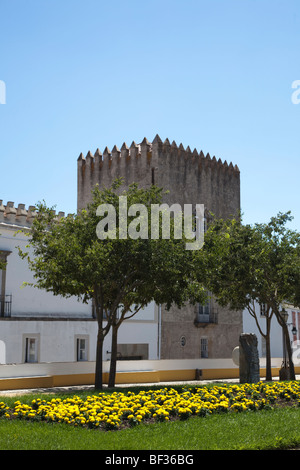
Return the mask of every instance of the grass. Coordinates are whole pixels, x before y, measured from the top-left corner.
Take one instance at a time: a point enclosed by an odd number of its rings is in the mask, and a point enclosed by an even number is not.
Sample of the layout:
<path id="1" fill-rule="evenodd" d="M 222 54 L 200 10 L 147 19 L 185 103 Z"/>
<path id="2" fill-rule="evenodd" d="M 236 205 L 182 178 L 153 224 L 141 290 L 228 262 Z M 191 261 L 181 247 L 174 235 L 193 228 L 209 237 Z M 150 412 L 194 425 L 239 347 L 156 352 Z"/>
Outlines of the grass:
<path id="1" fill-rule="evenodd" d="M 106 432 L 83 428 L 74 428 L 65 424 L 23 421 L 16 420 L 10 421 L 0 420 L 0 450 L 7 450 L 216 450 L 279 449 L 300 447 L 300 409 L 289 408 L 280 410 L 241 413 L 233 415 L 216 415 L 203 418 L 191 418 L 186 421 L 180 421 L 150 424 L 142 424 L 136 427 L 119 431 L 110 431 Z"/>
<path id="2" fill-rule="evenodd" d="M 137 450 L 250 450 L 300 448 L 300 407 L 288 407 L 275 409 L 210 415 L 205 417 L 191 417 L 185 421 L 178 420 L 174 421 L 157 423 L 141 423 L 135 427 L 122 430 L 110 431 L 104 431 L 79 427 L 75 427 L 62 423 L 35 422 L 15 419 L 15 420 L 0 419 L 0 450 Z M 18 397 L 8 398 L 4 401 L 9 405 L 19 399 L 30 404 L 33 398 L 42 397 L 46 399 L 51 399 L 55 396 L 66 397 L 66 394 L 46 395 L 29 395 Z M 87 396 L 90 392 L 76 393 L 81 396 Z"/>

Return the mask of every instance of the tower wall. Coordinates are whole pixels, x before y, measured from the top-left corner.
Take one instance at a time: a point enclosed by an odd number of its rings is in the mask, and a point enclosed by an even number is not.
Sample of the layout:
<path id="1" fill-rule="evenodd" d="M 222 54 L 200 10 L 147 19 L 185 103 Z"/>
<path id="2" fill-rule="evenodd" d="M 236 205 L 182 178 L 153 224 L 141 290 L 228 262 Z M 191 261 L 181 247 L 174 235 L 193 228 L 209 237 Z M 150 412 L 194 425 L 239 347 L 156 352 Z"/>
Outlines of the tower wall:
<path id="1" fill-rule="evenodd" d="M 83 209 L 91 199 L 91 190 L 97 183 L 100 187 L 110 187 L 116 177 L 123 177 L 125 187 L 134 182 L 145 188 L 153 183 L 157 186 L 169 191 L 164 197 L 165 202 L 171 204 L 175 203 L 182 204 L 203 204 L 218 217 L 225 217 L 236 214 L 240 207 L 240 173 L 238 167 L 216 159 L 216 157 L 211 158 L 209 154 L 205 156 L 202 151 L 198 152 L 195 148 L 193 153 L 188 146 L 185 150 L 182 144 L 178 145 L 173 141 L 172 145 L 167 138 L 163 143 L 158 134 L 151 144 L 146 138 L 138 145 L 134 141 L 129 148 L 124 142 L 120 151 L 116 145 L 111 151 L 106 147 L 102 154 L 98 148 L 94 155 L 89 151 L 85 158 L 82 153 L 78 159 L 78 191 L 77 210 Z"/>
<path id="2" fill-rule="evenodd" d="M 164 196 L 164 202 L 171 204 L 204 204 L 205 208 L 216 216 L 224 218 L 236 215 L 240 208 L 240 173 L 238 167 L 204 153 L 195 149 L 191 151 L 190 147 L 184 148 L 182 144 L 178 145 L 173 141 L 171 145 L 168 139 L 163 142 L 157 134 L 155 138 L 151 144 L 146 138 L 139 144 L 132 142 L 130 148 L 124 143 L 119 151 L 116 145 L 111 151 L 106 147 L 102 155 L 98 148 L 94 155 L 89 151 L 85 158 L 81 153 L 78 159 L 78 210 L 83 209 L 91 199 L 91 190 L 97 183 L 100 188 L 110 187 L 116 177 L 123 177 L 125 187 L 134 182 L 143 187 L 148 187 L 154 184 L 169 193 Z M 162 307 L 161 330 L 161 359 L 201 358 L 201 345 L 204 339 L 208 346 L 208 357 L 231 357 L 232 350 L 238 345 L 239 336 L 242 332 L 242 312 L 235 312 L 216 306 L 218 313 L 216 322 L 202 325 L 195 323 L 198 307 L 187 304 L 184 308 L 179 310 L 174 305 L 169 312 Z M 185 339 L 183 347 L 181 340 L 183 335 Z"/>

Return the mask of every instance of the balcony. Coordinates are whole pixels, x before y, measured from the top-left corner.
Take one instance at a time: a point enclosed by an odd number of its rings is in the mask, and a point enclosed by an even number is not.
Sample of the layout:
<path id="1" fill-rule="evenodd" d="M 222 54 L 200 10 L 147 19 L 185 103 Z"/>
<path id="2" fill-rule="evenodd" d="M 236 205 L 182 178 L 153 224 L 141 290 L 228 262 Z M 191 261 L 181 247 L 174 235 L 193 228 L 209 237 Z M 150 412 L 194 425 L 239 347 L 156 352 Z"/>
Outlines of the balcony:
<path id="1" fill-rule="evenodd" d="M 217 324 L 218 322 L 218 312 L 216 309 L 212 308 L 207 308 L 203 309 L 199 309 L 199 310 L 194 321 L 194 325 L 198 328 L 201 327 L 205 327 L 209 325 L 210 324 Z"/>
<path id="2" fill-rule="evenodd" d="M 12 300 L 12 296 L 11 294 L 9 295 L 0 296 L 0 317 L 11 317 L 11 310 Z"/>

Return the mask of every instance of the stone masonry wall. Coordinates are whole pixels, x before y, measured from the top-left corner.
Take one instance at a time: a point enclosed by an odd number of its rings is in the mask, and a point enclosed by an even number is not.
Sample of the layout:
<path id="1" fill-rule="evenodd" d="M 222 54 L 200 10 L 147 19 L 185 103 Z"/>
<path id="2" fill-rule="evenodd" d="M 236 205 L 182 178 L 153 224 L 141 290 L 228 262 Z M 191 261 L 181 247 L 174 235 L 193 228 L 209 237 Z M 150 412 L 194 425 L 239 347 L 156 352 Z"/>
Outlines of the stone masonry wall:
<path id="1" fill-rule="evenodd" d="M 189 204 L 203 204 L 217 216 L 227 217 L 235 214 L 240 207 L 240 176 L 238 167 L 216 159 L 208 154 L 204 156 L 203 152 L 191 151 L 188 146 L 185 150 L 181 143 L 178 147 L 174 141 L 171 146 L 167 138 L 164 144 L 157 135 L 151 144 L 146 138 L 138 145 L 133 142 L 129 148 L 124 142 L 120 151 L 115 145 L 112 152 L 106 147 L 102 155 L 98 148 L 94 155 L 89 151 L 85 158 L 81 153 L 78 159 L 78 190 L 77 207 L 80 211 L 91 200 L 91 190 L 97 184 L 101 187 L 109 187 L 116 177 L 123 177 L 125 187 L 133 182 L 137 182 L 144 187 L 150 186 L 152 183 L 169 191 L 165 198 L 165 202 L 170 203 Z"/>
<path id="2" fill-rule="evenodd" d="M 116 177 L 123 177 L 126 188 L 130 183 L 137 182 L 140 186 L 149 187 L 152 183 L 170 192 L 164 196 L 164 202 L 170 204 L 203 204 L 207 210 L 219 217 L 225 218 L 236 215 L 240 208 L 240 173 L 238 167 L 210 156 L 189 148 L 184 148 L 182 144 L 178 145 L 173 141 L 171 145 L 168 139 L 163 142 L 157 134 L 152 143 L 145 138 L 139 145 L 133 142 L 129 148 L 125 142 L 122 146 L 120 151 L 116 145 L 111 151 L 106 147 L 102 154 L 98 148 L 94 155 L 89 151 L 85 158 L 81 153 L 78 159 L 78 192 L 77 209 L 81 211 L 91 199 L 91 190 L 97 184 L 101 187 L 109 187 Z M 231 357 L 232 350 L 238 345 L 239 337 L 242 331 L 242 312 L 234 312 L 217 306 L 217 321 L 208 324 L 194 323 L 197 316 L 197 306 L 188 305 L 183 309 L 179 310 L 174 307 L 168 312 L 162 309 L 162 321 L 161 332 L 162 336 L 161 359 L 200 358 L 200 348 L 201 338 L 206 338 L 208 346 L 208 357 Z M 180 343 L 183 335 L 186 341 L 184 346 Z"/>

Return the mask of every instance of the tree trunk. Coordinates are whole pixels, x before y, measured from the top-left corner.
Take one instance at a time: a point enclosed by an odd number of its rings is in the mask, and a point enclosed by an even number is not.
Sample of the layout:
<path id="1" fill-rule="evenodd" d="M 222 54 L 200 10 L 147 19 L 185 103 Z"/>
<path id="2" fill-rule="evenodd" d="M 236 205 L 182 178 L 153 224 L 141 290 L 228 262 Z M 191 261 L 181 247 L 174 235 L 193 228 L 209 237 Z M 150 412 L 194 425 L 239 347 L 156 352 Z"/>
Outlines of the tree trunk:
<path id="1" fill-rule="evenodd" d="M 271 331 L 271 321 L 273 313 L 270 314 L 270 306 L 267 307 L 266 322 L 266 333 L 264 334 L 256 313 L 254 307 L 254 309 L 249 306 L 248 305 L 248 310 L 250 314 L 255 320 L 258 329 L 261 335 L 261 337 L 265 339 L 266 345 L 266 381 L 272 381 L 271 358 L 270 333 Z"/>
<path id="2" fill-rule="evenodd" d="M 270 337 L 269 335 L 266 339 L 266 381 L 272 381 L 272 377 L 271 362 L 271 358 L 270 341 Z"/>
<path id="3" fill-rule="evenodd" d="M 118 325 L 114 324 L 112 326 L 112 332 L 111 353 L 110 368 L 109 377 L 109 381 L 108 386 L 112 388 L 115 386 L 116 369 L 117 361 L 117 341 Z"/>
<path id="4" fill-rule="evenodd" d="M 282 316 L 279 312 L 280 311 L 276 311 L 276 315 L 278 322 L 282 328 L 286 351 L 287 352 L 288 360 L 289 380 L 296 380 L 295 371 L 292 355 L 293 355 L 292 350 L 288 327 Z"/>
<path id="5" fill-rule="evenodd" d="M 290 380 L 294 380 L 296 379 L 295 374 L 294 363 L 293 363 L 291 343 L 287 325 L 285 323 L 283 327 L 284 331 L 284 334 L 286 346 L 287 354 L 288 354 L 289 370 L 289 378 Z"/>
<path id="6" fill-rule="evenodd" d="M 95 379 L 95 389 L 98 390 L 102 390 L 103 386 L 103 337 L 102 326 L 98 325 L 97 343 L 96 354 L 96 358 Z"/>
<path id="7" fill-rule="evenodd" d="M 271 320 L 270 316 L 267 316 L 266 321 L 266 334 L 265 338 L 266 342 L 266 381 L 272 381 L 271 359 L 271 355 L 270 338 L 270 334 Z"/>

